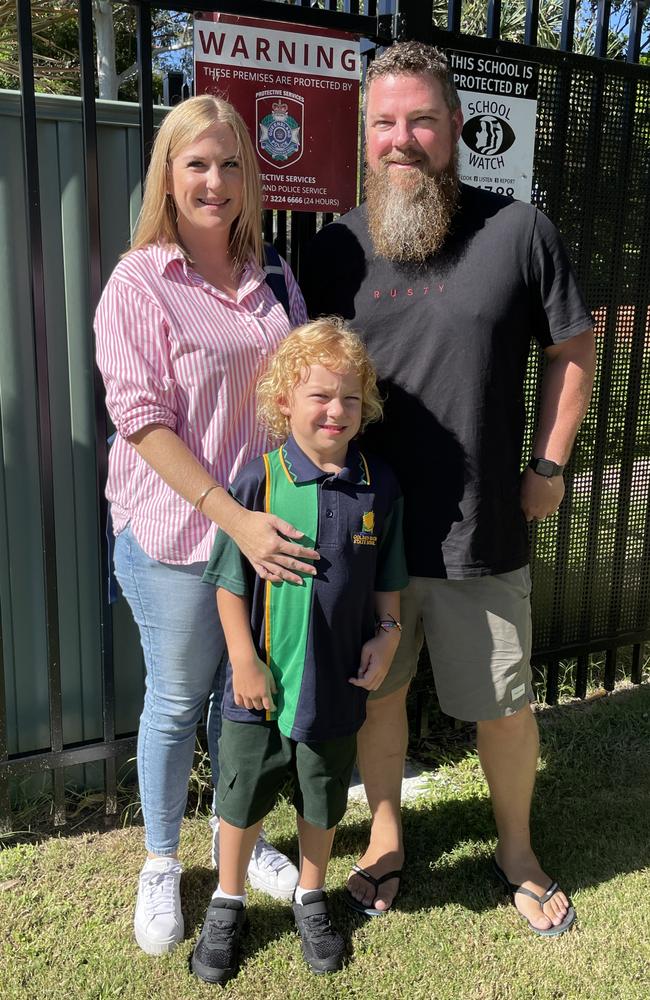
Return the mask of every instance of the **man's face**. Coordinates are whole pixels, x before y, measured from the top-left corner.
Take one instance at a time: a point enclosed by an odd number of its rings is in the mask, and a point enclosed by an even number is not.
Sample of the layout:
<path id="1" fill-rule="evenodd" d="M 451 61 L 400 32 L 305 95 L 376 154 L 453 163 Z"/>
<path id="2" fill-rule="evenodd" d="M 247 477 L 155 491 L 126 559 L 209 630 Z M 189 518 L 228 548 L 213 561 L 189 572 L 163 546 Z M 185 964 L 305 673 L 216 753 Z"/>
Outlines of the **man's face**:
<path id="1" fill-rule="evenodd" d="M 427 74 L 383 75 L 372 82 L 367 97 L 366 128 L 367 165 L 372 172 L 387 168 L 392 182 L 403 183 L 416 170 L 431 176 L 445 170 L 452 161 L 463 124 L 462 111 L 451 113 L 446 104 L 440 82 Z"/>

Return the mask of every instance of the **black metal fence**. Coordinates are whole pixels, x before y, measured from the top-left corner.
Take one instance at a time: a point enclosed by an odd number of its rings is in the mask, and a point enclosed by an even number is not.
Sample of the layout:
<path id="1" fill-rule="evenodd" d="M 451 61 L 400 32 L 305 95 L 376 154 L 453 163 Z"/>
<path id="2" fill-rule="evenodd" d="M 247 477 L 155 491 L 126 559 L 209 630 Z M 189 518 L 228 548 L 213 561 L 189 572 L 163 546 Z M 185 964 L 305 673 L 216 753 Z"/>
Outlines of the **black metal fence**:
<path id="1" fill-rule="evenodd" d="M 255 0 L 225 0 L 202 4 L 203 9 L 353 31 L 377 46 L 412 37 L 455 49 L 512 56 L 541 64 L 533 200 L 556 222 L 565 239 L 597 321 L 599 372 L 594 401 L 571 460 L 566 500 L 558 517 L 537 528 L 533 540 L 535 663 L 546 665 L 546 701 L 557 700 L 560 659 L 576 656 L 575 694 L 585 696 L 589 654 L 605 651 L 604 688 L 614 687 L 619 648 L 632 647 L 631 680 L 641 681 L 643 644 L 650 638 L 650 382 L 650 169 L 650 68 L 638 64 L 646 0 L 633 0 L 626 60 L 605 59 L 611 4 L 598 3 L 594 57 L 572 54 L 577 4 L 566 0 L 557 50 L 536 46 L 540 0 L 527 0 L 524 32 L 520 43 L 500 41 L 501 0 L 486 0 L 486 38 L 460 35 L 462 1 L 449 0 L 447 27 L 433 26 L 432 0 L 402 0 L 396 6 L 374 0 L 316 5 Z M 95 761 L 104 761 L 107 814 L 116 812 L 116 758 L 134 751 L 134 736 L 116 734 L 111 608 L 101 597 L 103 738 L 91 743 L 65 745 L 62 725 L 59 620 L 52 492 L 52 436 L 37 139 L 30 0 L 17 0 L 21 77 L 21 95 L 30 247 L 33 330 L 37 380 L 43 557 L 46 597 L 50 746 L 42 752 L 9 756 L 7 748 L 5 686 L 0 642 L 0 823 L 9 823 L 9 779 L 45 771 L 52 773 L 55 823 L 65 822 L 65 767 Z M 91 308 L 101 294 L 99 190 L 93 44 L 92 0 L 79 0 L 79 31 Z M 142 164 L 146 169 L 153 133 L 152 76 L 152 9 L 194 10 L 193 6 L 173 0 L 136 1 Z M 331 218 L 307 214 L 264 213 L 264 230 L 300 277 L 301 252 L 317 225 Z M 97 435 L 98 548 L 102 550 L 101 581 L 108 575 L 100 528 L 105 516 L 106 420 L 102 382 L 96 373 L 94 387 Z M 532 355 L 527 404 L 534 415 L 540 358 Z"/>

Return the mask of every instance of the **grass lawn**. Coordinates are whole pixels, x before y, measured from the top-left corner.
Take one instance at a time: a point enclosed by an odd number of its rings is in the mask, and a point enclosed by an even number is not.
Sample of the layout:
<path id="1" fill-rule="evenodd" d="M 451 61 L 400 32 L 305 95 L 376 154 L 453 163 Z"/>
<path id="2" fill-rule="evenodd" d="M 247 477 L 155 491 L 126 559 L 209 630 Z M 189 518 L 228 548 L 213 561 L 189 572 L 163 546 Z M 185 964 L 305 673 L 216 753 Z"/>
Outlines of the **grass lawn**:
<path id="1" fill-rule="evenodd" d="M 434 1000 L 649 1000 L 650 986 L 650 685 L 599 700 L 541 711 L 542 755 L 534 811 L 534 840 L 548 869 L 572 895 L 580 923 L 560 939 L 542 939 L 529 932 L 490 875 L 489 860 L 495 840 L 486 790 L 474 752 L 459 748 L 431 774 L 429 791 L 404 811 L 407 854 L 406 876 L 398 909 L 387 918 L 364 922 L 345 908 L 340 893 L 350 866 L 364 847 L 368 821 L 363 807 L 353 804 L 338 832 L 328 879 L 335 918 L 349 942 L 351 960 L 342 973 L 327 977 L 314 977 L 303 964 L 289 906 L 249 893 L 251 925 L 240 975 L 223 990 L 200 983 L 188 972 L 188 962 L 215 880 L 209 865 L 209 833 L 205 817 L 185 820 L 180 854 L 185 866 L 182 888 L 187 940 L 171 956 L 152 960 L 139 951 L 130 933 L 135 883 L 142 860 L 142 830 L 138 827 L 9 840 L 0 854 L 0 997 L 4 1000 L 189 1000 L 213 995 L 238 998 L 430 998 Z M 269 819 L 267 829 L 275 843 L 296 857 L 291 808 L 283 802 Z"/>

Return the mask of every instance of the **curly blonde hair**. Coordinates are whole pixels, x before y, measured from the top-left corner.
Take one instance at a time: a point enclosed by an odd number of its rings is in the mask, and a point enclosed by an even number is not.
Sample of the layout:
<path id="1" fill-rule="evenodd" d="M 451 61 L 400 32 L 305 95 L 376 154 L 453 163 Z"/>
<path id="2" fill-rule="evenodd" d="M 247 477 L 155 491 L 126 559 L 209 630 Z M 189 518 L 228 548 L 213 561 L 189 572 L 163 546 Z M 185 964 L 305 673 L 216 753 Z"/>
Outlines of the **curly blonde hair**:
<path id="1" fill-rule="evenodd" d="M 258 418 L 276 440 L 286 439 L 290 431 L 290 419 L 280 411 L 280 404 L 290 398 L 292 391 L 312 365 L 319 364 L 333 372 L 358 374 L 362 387 L 362 415 L 360 431 L 364 430 L 367 425 L 382 418 L 383 402 L 377 386 L 376 373 L 365 347 L 357 336 L 338 316 L 326 316 L 296 328 L 281 344 L 271 360 L 269 368 L 259 381 L 257 388 Z"/>

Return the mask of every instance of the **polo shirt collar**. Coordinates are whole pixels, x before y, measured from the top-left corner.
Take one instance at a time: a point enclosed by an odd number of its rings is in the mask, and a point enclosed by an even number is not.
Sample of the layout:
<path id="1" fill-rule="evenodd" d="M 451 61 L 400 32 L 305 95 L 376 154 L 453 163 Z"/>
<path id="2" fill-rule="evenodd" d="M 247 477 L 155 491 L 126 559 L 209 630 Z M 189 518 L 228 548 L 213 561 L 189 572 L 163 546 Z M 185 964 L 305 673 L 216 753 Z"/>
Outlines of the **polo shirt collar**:
<path id="1" fill-rule="evenodd" d="M 279 449 L 282 461 L 289 477 L 295 483 L 307 483 L 327 478 L 332 475 L 324 471 L 314 464 L 300 448 L 291 434 L 283 446 Z M 349 442 L 345 465 L 337 475 L 339 479 L 358 485 L 370 485 L 369 471 L 365 458 L 355 442 Z"/>

